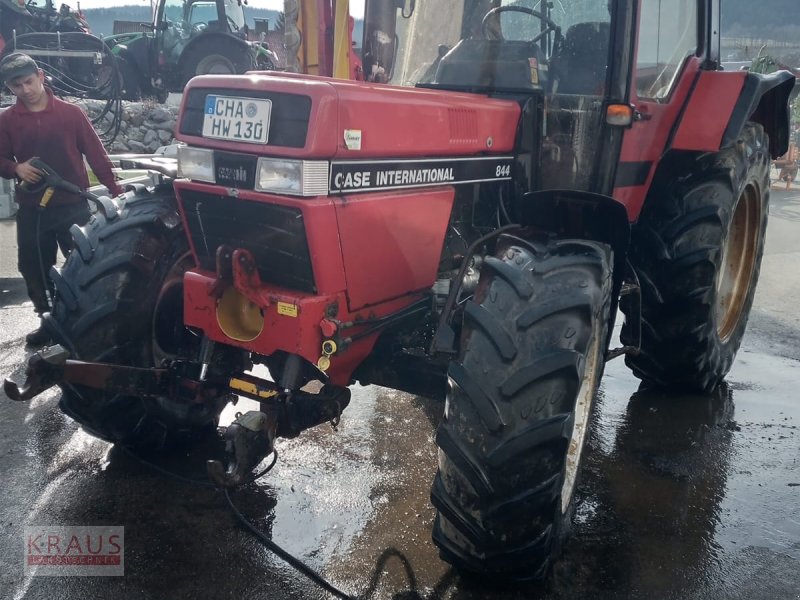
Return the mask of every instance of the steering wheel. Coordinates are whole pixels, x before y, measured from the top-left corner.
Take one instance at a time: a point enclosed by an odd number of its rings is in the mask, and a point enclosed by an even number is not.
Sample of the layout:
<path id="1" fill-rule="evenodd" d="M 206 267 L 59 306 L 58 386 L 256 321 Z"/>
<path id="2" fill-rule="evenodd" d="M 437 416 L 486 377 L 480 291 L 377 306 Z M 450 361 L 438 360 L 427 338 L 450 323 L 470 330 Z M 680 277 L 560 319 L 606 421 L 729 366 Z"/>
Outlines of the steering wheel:
<path id="1" fill-rule="evenodd" d="M 540 20 L 547 27 L 529 41 L 534 44 L 550 32 L 556 32 L 560 31 L 560 27 L 548 17 L 541 12 L 522 6 L 508 5 L 496 7 L 488 11 L 484 16 L 481 23 L 481 29 L 483 37 L 487 39 L 504 39 L 499 31 L 490 27 L 494 20 L 494 17 L 504 12 L 518 12 L 532 16 Z"/>
<path id="2" fill-rule="evenodd" d="M 191 24 L 191 29 L 193 33 L 200 33 L 206 30 L 207 28 L 207 23 L 205 22 L 196 22 Z"/>

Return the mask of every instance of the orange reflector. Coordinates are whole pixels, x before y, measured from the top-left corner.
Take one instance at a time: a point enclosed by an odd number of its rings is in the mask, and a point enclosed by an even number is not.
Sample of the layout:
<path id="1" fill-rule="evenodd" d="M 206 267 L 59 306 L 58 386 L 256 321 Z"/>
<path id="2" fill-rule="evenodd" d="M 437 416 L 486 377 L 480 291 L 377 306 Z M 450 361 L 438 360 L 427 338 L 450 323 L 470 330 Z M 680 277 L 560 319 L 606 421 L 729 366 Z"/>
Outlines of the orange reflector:
<path id="1" fill-rule="evenodd" d="M 618 104 L 610 104 L 607 109 L 606 122 L 610 125 L 627 127 L 633 123 L 634 117 L 634 109 L 630 105 Z"/>

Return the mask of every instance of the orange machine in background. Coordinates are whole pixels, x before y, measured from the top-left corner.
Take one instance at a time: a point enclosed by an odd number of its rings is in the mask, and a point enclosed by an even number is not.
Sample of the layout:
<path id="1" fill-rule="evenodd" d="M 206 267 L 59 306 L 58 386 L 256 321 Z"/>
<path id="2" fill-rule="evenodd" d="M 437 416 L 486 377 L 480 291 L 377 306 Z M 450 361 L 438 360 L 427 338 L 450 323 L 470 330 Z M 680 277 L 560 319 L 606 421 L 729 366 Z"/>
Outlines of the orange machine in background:
<path id="1" fill-rule="evenodd" d="M 787 153 L 774 161 L 774 166 L 780 170 L 778 180 L 786 182 L 786 189 L 790 189 L 792 182 L 796 179 L 798 171 L 800 167 L 800 150 L 796 143 L 792 142 Z"/>

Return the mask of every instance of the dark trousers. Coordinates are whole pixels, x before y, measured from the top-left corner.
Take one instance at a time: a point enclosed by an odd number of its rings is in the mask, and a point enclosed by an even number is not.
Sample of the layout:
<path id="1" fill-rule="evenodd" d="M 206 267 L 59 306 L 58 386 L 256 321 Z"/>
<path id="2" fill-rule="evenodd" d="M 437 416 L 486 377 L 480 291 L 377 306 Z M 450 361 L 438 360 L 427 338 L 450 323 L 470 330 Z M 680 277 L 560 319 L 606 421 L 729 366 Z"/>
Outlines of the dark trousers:
<path id="1" fill-rule="evenodd" d="M 53 287 L 48 275 L 51 267 L 55 265 L 59 247 L 66 258 L 73 246 L 70 229 L 73 224 L 84 225 L 89 219 L 90 215 L 87 202 L 60 206 L 50 206 L 39 213 L 37 207 L 21 206 L 16 216 L 18 252 L 18 268 L 26 284 L 29 297 L 32 301 L 36 312 L 41 314 L 49 310 L 46 292 L 49 287 L 52 295 Z M 39 222 L 37 240 L 37 218 Z"/>

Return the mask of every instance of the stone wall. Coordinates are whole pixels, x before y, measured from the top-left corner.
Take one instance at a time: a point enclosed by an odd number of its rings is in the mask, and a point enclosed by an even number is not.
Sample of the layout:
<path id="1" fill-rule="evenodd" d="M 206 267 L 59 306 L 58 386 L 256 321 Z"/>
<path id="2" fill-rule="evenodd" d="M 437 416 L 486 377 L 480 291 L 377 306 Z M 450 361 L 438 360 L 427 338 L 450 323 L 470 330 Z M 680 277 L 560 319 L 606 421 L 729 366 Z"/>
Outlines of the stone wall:
<path id="1" fill-rule="evenodd" d="M 134 153 L 153 153 L 158 147 L 170 144 L 174 141 L 174 131 L 177 119 L 178 107 L 159 104 L 154 102 L 122 102 L 122 119 L 119 132 L 115 140 L 110 144 L 105 145 L 109 154 Z M 90 100 L 83 100 L 76 103 L 93 118 L 99 115 L 106 106 L 106 102 Z M 109 112 L 94 127 L 102 137 L 103 132 L 112 124 L 113 115 Z"/>

